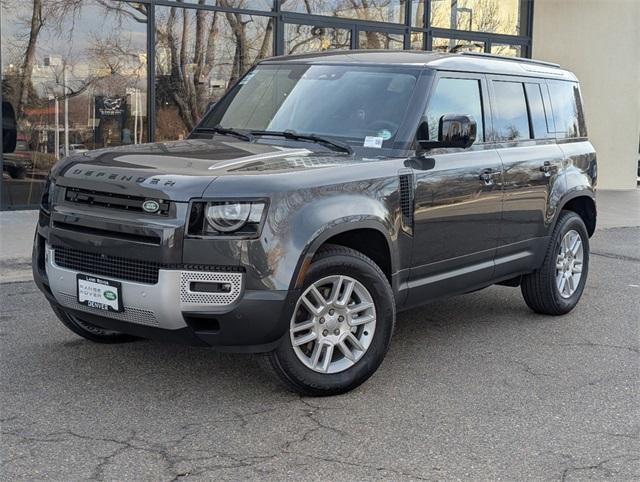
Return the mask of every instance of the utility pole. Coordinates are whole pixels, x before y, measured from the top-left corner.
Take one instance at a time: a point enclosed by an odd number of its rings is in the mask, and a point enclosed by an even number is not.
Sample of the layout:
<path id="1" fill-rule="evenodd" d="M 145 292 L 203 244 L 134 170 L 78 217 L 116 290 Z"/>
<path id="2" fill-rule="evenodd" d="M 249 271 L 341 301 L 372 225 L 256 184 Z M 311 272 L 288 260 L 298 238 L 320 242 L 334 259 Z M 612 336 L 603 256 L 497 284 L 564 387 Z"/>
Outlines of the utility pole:
<path id="1" fill-rule="evenodd" d="M 64 101 L 64 107 L 65 111 L 64 116 L 65 148 L 64 153 L 65 157 L 69 155 L 69 126 L 68 103 L 67 83 L 66 72 L 66 60 L 56 56 L 46 56 L 44 59 L 44 65 L 54 68 L 62 65 L 62 75 L 63 77 L 62 82 Z M 56 122 L 56 157 L 58 160 L 60 156 L 59 129 L 59 104 L 57 96 L 55 98 Z"/>
<path id="2" fill-rule="evenodd" d="M 59 128 L 60 124 L 59 107 L 59 101 L 57 97 L 55 97 L 55 124 L 56 122 L 55 129 L 55 141 L 56 159 L 60 160 L 60 132 Z"/>
<path id="3" fill-rule="evenodd" d="M 63 61 L 63 81 L 64 103 L 65 112 L 64 117 L 65 143 L 65 157 L 69 155 L 70 151 L 69 144 L 69 126 L 68 99 L 66 83 L 66 61 Z"/>
<path id="4" fill-rule="evenodd" d="M 134 97 L 133 95 L 134 101 L 134 105 L 133 109 L 134 115 L 134 144 L 138 144 L 138 90 L 136 87 L 134 90 Z"/>
<path id="5" fill-rule="evenodd" d="M 57 161 L 60 157 L 59 132 L 59 105 L 57 96 L 54 94 L 49 95 L 49 100 L 54 100 L 54 154 Z"/>

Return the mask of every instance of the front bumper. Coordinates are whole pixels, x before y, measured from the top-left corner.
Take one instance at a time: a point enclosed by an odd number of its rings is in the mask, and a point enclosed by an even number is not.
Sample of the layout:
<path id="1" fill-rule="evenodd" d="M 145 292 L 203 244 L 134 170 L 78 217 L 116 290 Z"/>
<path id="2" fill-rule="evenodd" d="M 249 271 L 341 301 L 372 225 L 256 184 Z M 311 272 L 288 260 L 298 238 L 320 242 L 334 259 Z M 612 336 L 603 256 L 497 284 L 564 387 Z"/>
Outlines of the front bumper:
<path id="1" fill-rule="evenodd" d="M 88 322 L 102 327 L 146 338 L 186 343 L 191 345 L 210 346 L 224 351 L 255 352 L 268 351 L 274 348 L 288 329 L 289 319 L 297 297 L 295 291 L 257 290 L 247 290 L 243 273 L 163 269 L 158 271 L 158 282 L 154 284 L 139 283 L 101 275 L 96 276 L 121 282 L 124 312 L 110 312 L 88 307 L 77 302 L 76 274 L 96 274 L 66 268 L 57 264 L 54 249 L 49 246 L 43 236 L 36 234 L 33 257 L 35 281 L 38 286 L 52 303 Z M 231 287 L 228 293 L 209 293 L 195 292 L 190 289 L 192 282 L 228 283 Z"/>

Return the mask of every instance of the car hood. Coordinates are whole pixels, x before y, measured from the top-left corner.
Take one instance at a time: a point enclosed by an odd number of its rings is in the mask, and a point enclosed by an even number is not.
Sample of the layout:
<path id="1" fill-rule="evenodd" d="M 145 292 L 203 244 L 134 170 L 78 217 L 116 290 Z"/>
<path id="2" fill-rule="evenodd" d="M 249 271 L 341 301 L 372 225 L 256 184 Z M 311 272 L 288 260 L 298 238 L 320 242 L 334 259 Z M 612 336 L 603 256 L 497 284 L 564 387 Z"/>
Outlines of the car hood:
<path id="1" fill-rule="evenodd" d="M 314 152 L 305 148 L 292 148 L 247 142 L 228 138 L 221 139 L 192 139 L 170 142 L 125 146 L 96 150 L 70 156 L 56 165 L 51 173 L 57 185 L 109 192 L 121 192 L 132 195 L 187 201 L 192 198 L 202 196 L 208 185 L 219 176 L 249 174 L 263 174 L 275 172 L 315 169 L 359 161 L 352 156 L 330 152 L 326 153 Z"/>

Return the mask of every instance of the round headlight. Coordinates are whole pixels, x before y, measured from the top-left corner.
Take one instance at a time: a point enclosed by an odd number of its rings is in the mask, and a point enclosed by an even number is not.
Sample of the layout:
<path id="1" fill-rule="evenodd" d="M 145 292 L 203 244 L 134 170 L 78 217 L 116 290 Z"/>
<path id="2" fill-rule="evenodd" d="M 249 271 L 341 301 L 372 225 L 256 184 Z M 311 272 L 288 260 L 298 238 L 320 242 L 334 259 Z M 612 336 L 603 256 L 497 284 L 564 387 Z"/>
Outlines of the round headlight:
<path id="1" fill-rule="evenodd" d="M 206 218 L 211 227 L 217 231 L 222 232 L 230 232 L 238 230 L 247 222 L 251 209 L 251 203 L 229 202 L 208 205 L 206 213 Z"/>

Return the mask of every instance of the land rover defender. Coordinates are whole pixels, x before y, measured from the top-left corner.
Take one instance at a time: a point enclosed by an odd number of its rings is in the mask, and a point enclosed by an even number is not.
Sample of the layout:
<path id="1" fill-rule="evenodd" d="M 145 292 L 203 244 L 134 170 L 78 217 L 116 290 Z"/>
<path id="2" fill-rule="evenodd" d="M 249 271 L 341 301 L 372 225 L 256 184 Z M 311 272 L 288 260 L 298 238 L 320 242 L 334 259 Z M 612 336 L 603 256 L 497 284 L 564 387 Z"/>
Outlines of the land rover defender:
<path id="1" fill-rule="evenodd" d="M 149 338 L 233 351 L 263 353 L 268 364 L 290 388 L 307 395 L 333 395 L 353 389 L 371 376 L 383 360 L 391 340 L 397 312 L 440 298 L 466 293 L 498 283 L 521 288 L 525 303 L 538 314 L 561 315 L 573 309 L 582 295 L 589 268 L 589 239 L 596 227 L 596 154 L 587 137 L 578 80 L 555 64 L 474 54 L 438 54 L 426 52 L 351 51 L 275 58 L 258 63 L 213 106 L 186 140 L 105 149 L 70 155 L 53 167 L 42 201 L 33 254 L 34 278 L 62 323 L 77 334 L 95 342 L 110 343 Z"/>

